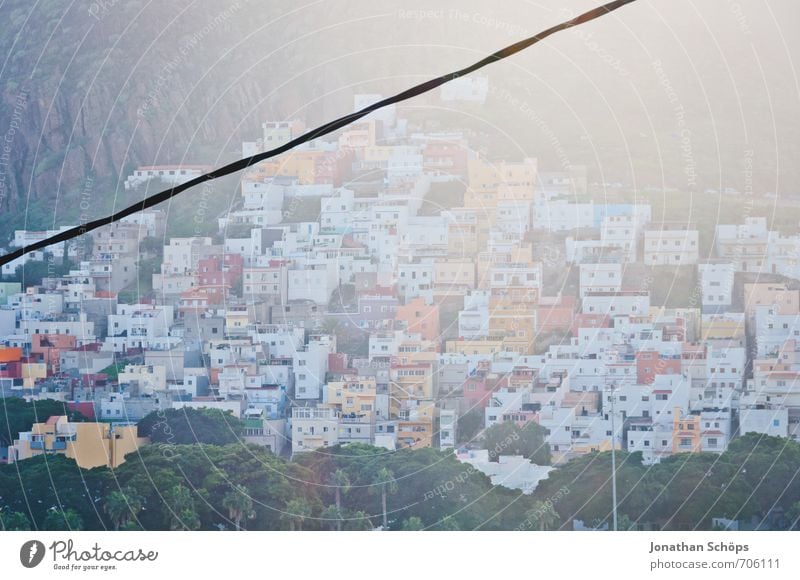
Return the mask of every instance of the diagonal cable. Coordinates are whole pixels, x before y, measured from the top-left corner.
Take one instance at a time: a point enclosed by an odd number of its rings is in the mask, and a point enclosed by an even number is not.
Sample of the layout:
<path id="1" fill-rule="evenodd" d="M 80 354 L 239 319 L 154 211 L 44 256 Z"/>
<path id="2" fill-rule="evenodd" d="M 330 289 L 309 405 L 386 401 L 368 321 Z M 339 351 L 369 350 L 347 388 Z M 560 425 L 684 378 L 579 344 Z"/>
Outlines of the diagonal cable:
<path id="1" fill-rule="evenodd" d="M 414 86 L 399 93 L 381 100 L 360 110 L 326 123 L 274 149 L 241 159 L 180 184 L 147 197 L 143 200 L 109 215 L 74 227 L 34 243 L 22 247 L 0 257 L 0 267 L 31 252 L 45 248 L 51 245 L 69 240 L 161 203 L 195 186 L 245 169 L 256 163 L 276 156 L 351 124 L 377 110 L 421 95 L 457 78 L 470 74 L 486 66 L 507 58 L 526 49 L 552 35 L 563 30 L 587 23 L 637 0 L 615 0 L 586 12 L 572 19 L 562 22 L 534 35 L 499 50 L 463 69 L 442 75 Z"/>

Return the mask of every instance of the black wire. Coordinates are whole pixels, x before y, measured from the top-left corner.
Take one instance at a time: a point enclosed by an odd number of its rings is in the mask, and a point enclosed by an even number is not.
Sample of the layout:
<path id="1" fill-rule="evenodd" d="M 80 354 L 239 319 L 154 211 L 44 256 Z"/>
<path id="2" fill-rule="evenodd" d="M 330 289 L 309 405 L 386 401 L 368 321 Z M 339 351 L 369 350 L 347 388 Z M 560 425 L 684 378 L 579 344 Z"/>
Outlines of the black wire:
<path id="1" fill-rule="evenodd" d="M 163 202 L 195 186 L 245 169 L 256 163 L 279 155 L 305 143 L 328 134 L 352 123 L 381 108 L 407 100 L 430 91 L 457 78 L 467 75 L 488 65 L 509 57 L 560 31 L 585 23 L 603 16 L 637 0 L 615 0 L 497 51 L 468 67 L 438 77 L 419 84 L 393 96 L 381 100 L 358 111 L 329 122 L 298 137 L 276 148 L 234 162 L 192 179 L 184 183 L 152 195 L 139 202 L 112 214 L 69 229 L 47 238 L 21 248 L 0 257 L 0 267 L 31 252 L 45 248 L 51 245 L 69 240 Z"/>

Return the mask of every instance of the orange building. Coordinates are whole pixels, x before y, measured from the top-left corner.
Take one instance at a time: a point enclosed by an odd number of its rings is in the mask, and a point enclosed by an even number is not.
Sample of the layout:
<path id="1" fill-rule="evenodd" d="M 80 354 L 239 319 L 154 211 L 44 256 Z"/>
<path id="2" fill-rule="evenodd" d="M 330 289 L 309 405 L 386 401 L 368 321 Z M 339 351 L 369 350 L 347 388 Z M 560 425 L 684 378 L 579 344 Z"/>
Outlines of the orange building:
<path id="1" fill-rule="evenodd" d="M 0 347 L 0 364 L 16 362 L 20 361 L 22 357 L 22 349 L 17 347 Z"/>
<path id="2" fill-rule="evenodd" d="M 75 349 L 77 345 L 77 338 L 73 335 L 49 334 L 33 334 L 31 340 L 32 345 L 31 350 L 32 357 L 38 362 L 46 364 L 48 376 L 58 372 L 59 368 L 61 352 Z"/>
<path id="3" fill-rule="evenodd" d="M 402 306 L 398 306 L 396 311 L 395 320 L 400 321 L 405 323 L 408 333 L 420 334 L 423 340 L 432 341 L 438 340 L 440 335 L 439 312 L 439 305 L 427 305 L 423 299 L 418 297 L 407 304 Z"/>

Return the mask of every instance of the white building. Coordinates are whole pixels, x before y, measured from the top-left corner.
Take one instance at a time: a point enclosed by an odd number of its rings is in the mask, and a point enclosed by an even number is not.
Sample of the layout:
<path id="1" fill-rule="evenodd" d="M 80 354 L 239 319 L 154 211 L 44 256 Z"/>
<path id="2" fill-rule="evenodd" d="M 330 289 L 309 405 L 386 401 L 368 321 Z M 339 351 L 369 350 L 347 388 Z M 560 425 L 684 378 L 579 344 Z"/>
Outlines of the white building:
<path id="1" fill-rule="evenodd" d="M 292 454 L 313 451 L 320 448 L 333 446 L 339 443 L 338 424 L 337 412 L 331 408 L 301 407 L 293 407 L 292 412 L 291 428 Z"/>
<path id="2" fill-rule="evenodd" d="M 680 229 L 672 229 L 670 230 L 646 230 L 644 236 L 644 263 L 648 266 L 674 266 L 696 264 L 699 256 L 699 234 L 698 230 Z"/>
<path id="3" fill-rule="evenodd" d="M 330 354 L 336 353 L 336 342 L 335 337 L 327 335 L 312 336 L 306 346 L 293 354 L 293 367 L 295 378 L 295 398 L 301 400 L 319 400 L 322 393 L 322 387 L 325 383 L 328 366 L 328 358 Z"/>
<path id="4" fill-rule="evenodd" d="M 118 304 L 117 313 L 108 316 L 108 336 L 106 340 L 104 349 L 109 349 L 118 352 L 132 348 L 157 348 L 163 345 L 168 336 L 174 317 L 173 306 L 161 306 L 146 304 Z"/>
<path id="5" fill-rule="evenodd" d="M 589 293 L 606 292 L 619 292 L 622 288 L 622 265 L 619 263 L 589 263 L 579 265 L 580 273 L 579 277 L 580 287 L 580 297 L 583 298 Z"/>
<path id="6" fill-rule="evenodd" d="M 735 270 L 732 263 L 721 261 L 713 261 L 699 264 L 698 268 L 702 293 L 702 308 L 704 314 L 723 313 L 730 309 L 732 302 Z"/>
<path id="7" fill-rule="evenodd" d="M 129 175 L 124 182 L 124 186 L 126 190 L 135 189 L 153 179 L 158 179 L 169 185 L 180 185 L 212 170 L 211 166 L 197 165 L 163 165 L 161 166 L 142 166 L 136 169 L 133 174 Z"/>
<path id="8" fill-rule="evenodd" d="M 582 300 L 582 312 L 588 314 L 600 314 L 614 317 L 622 315 L 633 316 L 645 316 L 650 310 L 650 296 L 648 291 L 621 291 L 619 292 L 602 292 L 588 293 Z"/>
<path id="9" fill-rule="evenodd" d="M 296 262 L 288 272 L 288 301 L 309 300 L 319 304 L 328 304 L 331 296 L 339 283 L 339 271 L 337 265 L 325 259 L 312 258 Z"/>

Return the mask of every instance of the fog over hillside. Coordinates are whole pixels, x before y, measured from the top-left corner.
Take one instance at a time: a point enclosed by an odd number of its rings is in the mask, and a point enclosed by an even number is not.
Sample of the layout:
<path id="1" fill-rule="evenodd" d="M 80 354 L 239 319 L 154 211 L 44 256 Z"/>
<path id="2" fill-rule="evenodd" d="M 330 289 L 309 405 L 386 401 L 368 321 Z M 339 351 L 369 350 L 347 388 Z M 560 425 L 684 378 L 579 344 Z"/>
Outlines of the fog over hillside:
<path id="1" fill-rule="evenodd" d="M 73 222 L 82 191 L 91 190 L 96 214 L 134 200 L 119 185 L 135 165 L 177 162 L 219 164 L 240 155 L 240 141 L 258 136 L 261 121 L 301 117 L 313 125 L 351 110 L 354 92 L 389 93 L 476 60 L 485 54 L 598 4 L 584 0 L 491 3 L 465 0 L 431 3 L 353 0 L 297 1 L 213 0 L 72 2 L 5 0 L 0 28 L 3 59 L 0 69 L 0 131 L 11 145 L 2 161 L 4 184 L 0 197 L 0 224 L 5 235 L 11 226 L 43 227 Z M 641 0 L 605 18 L 560 34 L 526 52 L 486 69 L 492 89 L 486 105 L 444 105 L 433 95 L 410 101 L 411 118 L 430 127 L 463 127 L 483 137 L 485 155 L 509 158 L 538 157 L 543 170 L 574 164 L 588 165 L 591 181 L 704 192 L 728 187 L 755 193 L 800 194 L 800 83 L 794 60 L 800 40 L 791 27 L 800 21 L 800 5 L 792 0 Z"/>

